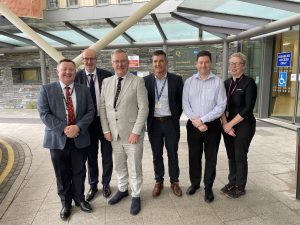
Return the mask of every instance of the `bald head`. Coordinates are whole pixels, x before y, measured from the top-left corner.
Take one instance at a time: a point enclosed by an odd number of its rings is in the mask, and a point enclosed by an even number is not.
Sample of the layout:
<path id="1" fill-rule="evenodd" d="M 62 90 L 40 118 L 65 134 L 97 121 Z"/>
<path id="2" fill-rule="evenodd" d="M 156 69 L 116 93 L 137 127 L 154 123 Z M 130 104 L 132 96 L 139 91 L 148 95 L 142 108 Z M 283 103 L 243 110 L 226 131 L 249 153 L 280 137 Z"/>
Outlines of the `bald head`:
<path id="1" fill-rule="evenodd" d="M 83 62 L 85 69 L 90 73 L 91 73 L 95 70 L 96 66 L 97 59 L 96 55 L 96 51 L 92 49 L 85 49 L 82 54 Z"/>

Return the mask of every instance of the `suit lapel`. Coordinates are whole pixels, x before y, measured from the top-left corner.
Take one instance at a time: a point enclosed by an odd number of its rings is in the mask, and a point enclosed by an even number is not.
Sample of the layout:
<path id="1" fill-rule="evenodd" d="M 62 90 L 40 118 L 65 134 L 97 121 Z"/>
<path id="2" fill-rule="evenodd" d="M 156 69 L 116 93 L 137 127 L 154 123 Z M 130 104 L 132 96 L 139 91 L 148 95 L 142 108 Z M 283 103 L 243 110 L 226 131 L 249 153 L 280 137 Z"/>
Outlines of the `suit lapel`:
<path id="1" fill-rule="evenodd" d="M 173 84 L 173 80 L 171 75 L 168 73 L 167 74 L 168 89 L 168 95 L 169 105 L 171 105 L 171 99 L 173 88 L 172 89 Z"/>
<path id="2" fill-rule="evenodd" d="M 75 92 L 76 96 L 76 113 L 75 111 L 76 115 L 76 119 L 78 115 L 79 117 L 80 113 L 81 107 L 78 107 L 82 105 L 81 103 L 82 101 L 82 96 L 81 92 L 82 93 L 78 87 L 76 83 L 74 83 Z"/>
<path id="3" fill-rule="evenodd" d="M 154 73 L 151 77 L 151 79 L 150 86 L 151 84 L 150 89 L 150 95 L 154 103 L 155 101 L 155 83 L 156 81 Z"/>

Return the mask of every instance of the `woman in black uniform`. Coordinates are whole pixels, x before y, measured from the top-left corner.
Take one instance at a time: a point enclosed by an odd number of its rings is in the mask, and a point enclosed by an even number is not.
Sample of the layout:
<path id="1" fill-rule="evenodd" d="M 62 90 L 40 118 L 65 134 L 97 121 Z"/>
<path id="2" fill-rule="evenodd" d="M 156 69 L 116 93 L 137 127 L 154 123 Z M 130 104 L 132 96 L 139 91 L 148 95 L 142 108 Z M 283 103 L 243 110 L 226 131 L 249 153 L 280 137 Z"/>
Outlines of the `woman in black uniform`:
<path id="1" fill-rule="evenodd" d="M 237 198 L 246 194 L 245 186 L 246 186 L 248 170 L 247 154 L 249 149 L 250 143 L 255 133 L 256 125 L 256 121 L 253 113 L 253 109 L 255 105 L 257 93 L 257 87 L 254 80 L 244 74 L 245 69 L 246 57 L 241 53 L 235 53 L 230 56 L 229 63 L 229 70 L 232 77 L 225 81 L 225 85 L 227 96 L 227 105 L 225 113 L 222 115 L 223 135 L 229 163 L 229 173 L 228 177 L 229 183 L 221 189 L 221 193 L 222 193 L 231 198 Z"/>

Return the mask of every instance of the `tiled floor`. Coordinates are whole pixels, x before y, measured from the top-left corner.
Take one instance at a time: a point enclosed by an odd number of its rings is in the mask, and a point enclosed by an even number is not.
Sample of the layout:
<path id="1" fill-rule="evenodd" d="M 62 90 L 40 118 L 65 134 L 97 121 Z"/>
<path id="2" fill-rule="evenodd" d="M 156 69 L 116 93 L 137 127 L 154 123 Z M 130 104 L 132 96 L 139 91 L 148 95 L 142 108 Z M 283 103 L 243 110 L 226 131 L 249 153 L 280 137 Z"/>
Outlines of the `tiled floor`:
<path id="1" fill-rule="evenodd" d="M 65 222 L 60 220 L 59 215 L 61 207 L 56 191 L 56 184 L 48 150 L 42 148 L 43 130 L 43 125 L 35 122 L 30 124 L 37 116 L 36 112 L 20 112 L 13 113 L 0 112 L 0 135 L 14 139 L 24 147 L 25 155 L 25 163 L 19 176 L 4 200 L 0 206 L 1 225 L 24 224 L 44 225 L 63 224 L 116 225 L 165 224 L 180 225 L 185 224 L 189 225 L 196 224 L 256 225 L 261 224 L 274 225 L 300 224 L 300 201 L 295 199 L 295 186 L 296 180 L 295 175 L 296 131 L 282 128 L 259 122 L 256 134 L 249 151 L 249 174 L 247 186 L 247 195 L 235 200 L 227 198 L 219 193 L 219 189 L 227 182 L 228 169 L 225 149 L 222 140 L 219 151 L 216 180 L 214 184 L 215 201 L 210 204 L 205 203 L 203 198 L 204 194 L 203 184 L 198 192 L 192 196 L 183 195 L 180 199 L 173 195 L 169 186 L 167 173 L 165 179 L 165 187 L 162 191 L 162 195 L 155 199 L 152 198 L 151 193 L 154 184 L 152 158 L 149 142 L 145 137 L 143 164 L 144 182 L 142 193 L 142 212 L 136 216 L 131 216 L 129 212 L 130 202 L 130 197 L 116 205 L 110 206 L 100 193 L 92 203 L 94 211 L 89 214 L 80 211 L 77 207 L 73 207 L 71 219 Z M 189 187 L 188 168 L 188 154 L 185 127 L 182 126 L 179 155 L 181 173 L 180 178 L 180 183 L 184 191 Z M 116 178 L 114 173 L 111 183 L 114 193 L 116 190 Z M 6 118 L 27 118 L 20 123 L 16 120 Z"/>

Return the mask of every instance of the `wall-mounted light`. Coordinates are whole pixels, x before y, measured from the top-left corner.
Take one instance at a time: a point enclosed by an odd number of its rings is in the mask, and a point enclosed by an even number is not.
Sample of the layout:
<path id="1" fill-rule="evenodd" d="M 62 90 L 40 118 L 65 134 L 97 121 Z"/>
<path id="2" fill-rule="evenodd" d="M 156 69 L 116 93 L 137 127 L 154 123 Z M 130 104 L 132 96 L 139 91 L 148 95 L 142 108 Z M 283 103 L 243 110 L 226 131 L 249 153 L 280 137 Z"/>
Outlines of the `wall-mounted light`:
<path id="1" fill-rule="evenodd" d="M 268 33 L 256 36 L 250 38 L 250 40 L 255 40 L 266 37 L 281 33 L 291 30 L 291 28 L 289 27 L 284 29 L 283 29 Z"/>

